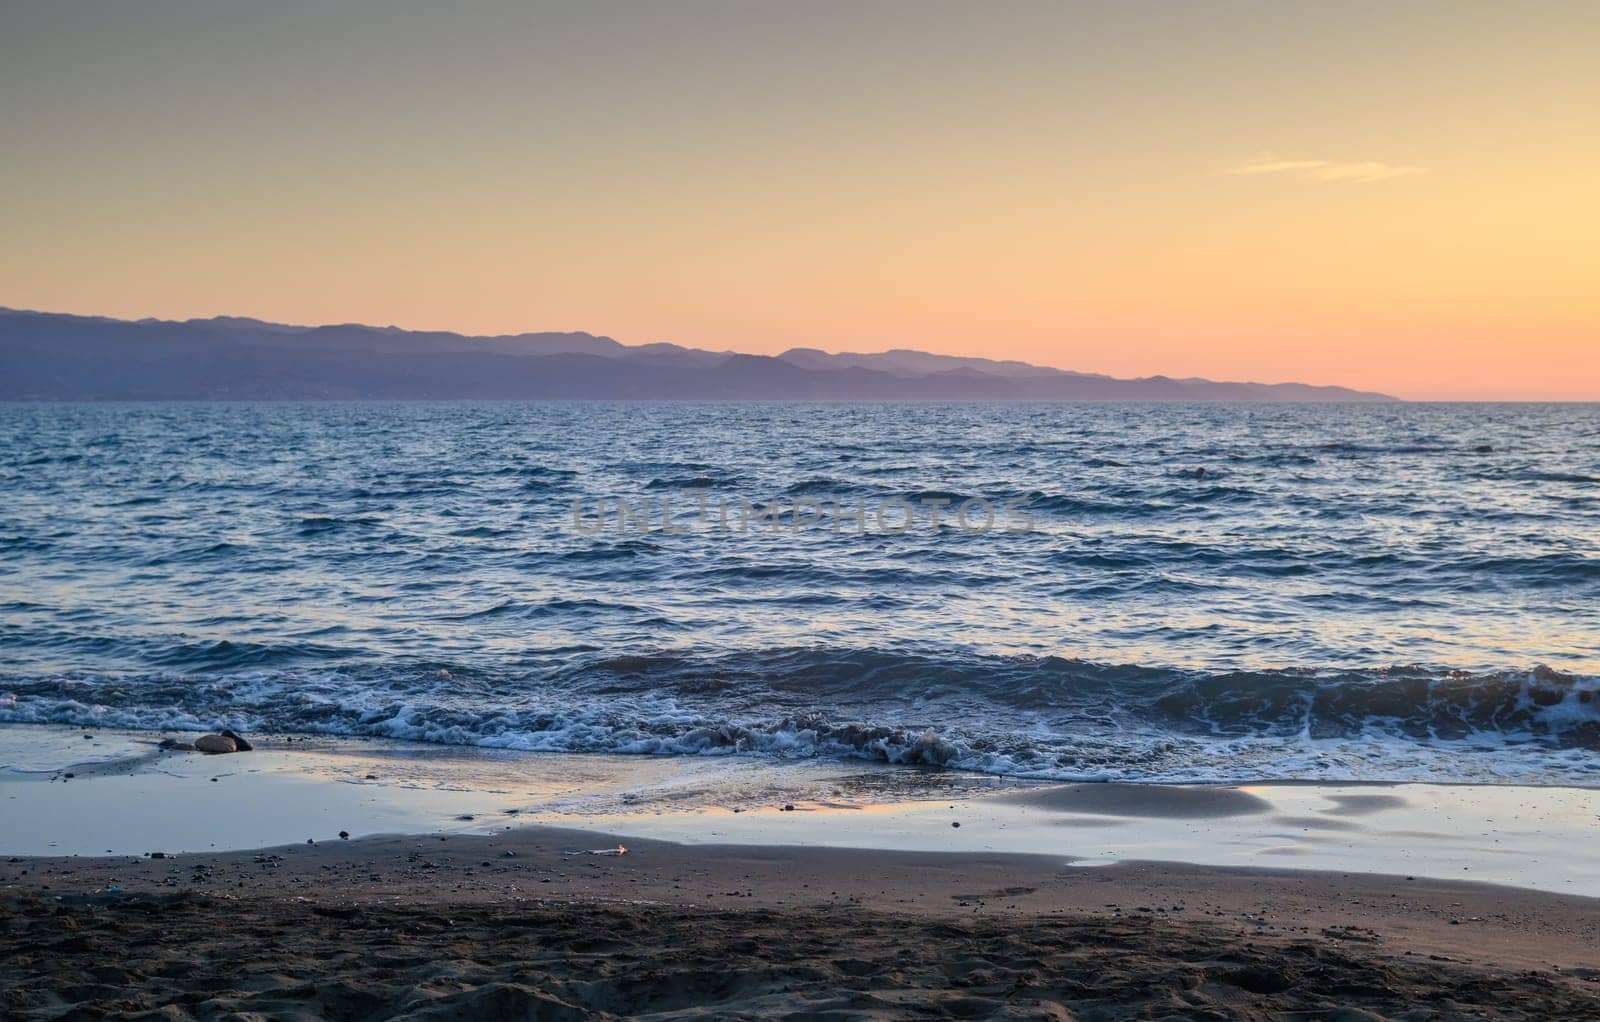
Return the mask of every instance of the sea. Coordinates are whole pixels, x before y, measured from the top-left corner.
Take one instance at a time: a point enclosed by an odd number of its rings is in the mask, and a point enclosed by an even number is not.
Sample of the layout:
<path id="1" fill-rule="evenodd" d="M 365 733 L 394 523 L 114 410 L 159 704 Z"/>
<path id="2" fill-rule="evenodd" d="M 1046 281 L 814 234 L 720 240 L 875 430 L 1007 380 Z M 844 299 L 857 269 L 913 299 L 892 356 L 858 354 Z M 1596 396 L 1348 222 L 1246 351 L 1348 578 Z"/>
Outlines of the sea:
<path id="1" fill-rule="evenodd" d="M 867 762 L 915 770 L 1073 781 L 1228 782 L 1307 780 L 1600 784 L 1600 406 L 1547 404 L 1138 404 L 330 403 L 0 404 L 0 724 L 349 736 L 552 753 Z"/>

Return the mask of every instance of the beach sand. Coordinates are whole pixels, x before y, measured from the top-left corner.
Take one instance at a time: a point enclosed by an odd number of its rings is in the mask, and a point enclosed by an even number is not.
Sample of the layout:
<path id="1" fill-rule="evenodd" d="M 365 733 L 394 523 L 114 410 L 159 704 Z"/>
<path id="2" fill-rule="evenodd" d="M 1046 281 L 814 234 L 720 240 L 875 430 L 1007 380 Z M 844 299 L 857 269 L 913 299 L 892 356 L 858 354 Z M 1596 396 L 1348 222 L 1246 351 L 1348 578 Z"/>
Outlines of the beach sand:
<path id="1" fill-rule="evenodd" d="M 148 755 L 149 736 L 4 728 L 13 761 L 39 767 L 0 776 L 0 1018 L 485 1018 L 730 1017 L 754 1018 L 1600 1018 L 1600 900 L 1566 891 L 1589 890 L 1586 847 L 1571 840 L 1593 821 L 1591 792 L 1358 786 L 1165 787 L 1104 785 L 1000 786 L 933 775 L 919 788 L 898 771 L 877 775 L 634 759 L 440 754 L 362 742 L 297 749 L 264 739 L 260 752 L 228 757 Z M 1488 872 L 1505 851 L 1550 856 L 1535 871 L 1548 889 L 1470 882 L 1454 863 L 1463 855 Z M 121 854 L 29 856 L 21 848 L 102 840 L 119 822 L 146 847 Z M 1151 860 L 1139 853 L 1172 848 L 1212 865 Z M 1281 868 L 1350 858 L 1365 869 Z M 239 843 L 276 832 L 276 847 L 252 851 Z M 1273 855 L 1295 833 L 1307 854 Z M 813 796 L 785 810 L 773 792 Z M 396 822 L 410 834 L 360 836 Z M 1371 868 L 1389 854 L 1398 871 Z"/>
<path id="2" fill-rule="evenodd" d="M 0 1015 L 27 1019 L 108 1017 L 577 1018 L 591 1014 L 671 1016 L 698 1011 L 745 1017 L 1308 1018 L 1579 1018 L 1600 1016 L 1600 905 L 1590 899 L 1476 884 L 1304 871 L 1250 871 L 1155 863 L 1075 868 L 1043 857 L 752 846 L 690 846 L 634 839 L 623 854 L 599 854 L 625 841 L 585 831 L 527 826 L 499 836 L 411 836 L 286 846 L 271 851 L 165 857 L 16 859 L 0 865 Z"/>

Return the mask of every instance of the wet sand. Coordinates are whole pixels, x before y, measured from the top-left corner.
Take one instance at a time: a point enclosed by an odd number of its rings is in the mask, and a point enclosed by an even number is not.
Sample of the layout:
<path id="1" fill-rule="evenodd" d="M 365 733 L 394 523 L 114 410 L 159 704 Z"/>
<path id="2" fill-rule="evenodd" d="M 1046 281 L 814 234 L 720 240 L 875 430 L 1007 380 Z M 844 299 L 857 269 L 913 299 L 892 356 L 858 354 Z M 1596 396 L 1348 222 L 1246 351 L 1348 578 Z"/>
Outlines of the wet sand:
<path id="1" fill-rule="evenodd" d="M 485 753 L 388 743 L 259 739 L 256 752 L 219 757 L 153 752 L 154 735 L 2 728 L 0 783 L 0 1019 L 781 1017 L 1260 1018 L 1600 1018 L 1600 898 L 1585 839 L 1593 831 L 1596 793 L 1583 789 L 1293 785 L 1234 787 L 998 784 L 977 776 L 811 764 Z M 1510 878 L 1516 887 L 1466 881 L 1483 875 Z"/>
<path id="2" fill-rule="evenodd" d="M 1409 874 L 1600 897 L 1600 858 L 1589 853 L 1600 817 L 1600 790 L 1522 786 L 1286 783 L 1233 786 L 1054 784 L 839 761 L 545 754 L 386 741 L 255 736 L 254 752 L 218 757 L 157 751 L 153 733 L 12 726 L 0 729 L 0 764 L 0 792 L 0 855 L 110 855 L 241 850 L 287 843 L 396 833 L 495 834 L 530 822 L 695 845 L 731 844 L 916 850 L 971 854 L 1031 853 L 1084 865 L 1157 860 L 1231 867 Z"/>

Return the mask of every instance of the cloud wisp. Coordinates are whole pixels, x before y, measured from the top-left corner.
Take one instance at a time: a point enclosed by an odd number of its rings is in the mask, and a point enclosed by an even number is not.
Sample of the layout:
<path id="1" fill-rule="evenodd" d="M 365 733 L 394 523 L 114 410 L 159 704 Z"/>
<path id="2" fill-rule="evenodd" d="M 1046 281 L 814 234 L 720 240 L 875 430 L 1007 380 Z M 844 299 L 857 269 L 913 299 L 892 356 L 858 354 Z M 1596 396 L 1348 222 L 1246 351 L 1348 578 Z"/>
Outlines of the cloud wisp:
<path id="1" fill-rule="evenodd" d="M 1271 157 L 1264 157 L 1254 161 L 1227 169 L 1224 173 L 1244 176 L 1285 175 L 1303 179 L 1327 182 L 1370 183 L 1419 174 L 1426 173 L 1426 167 L 1371 161 L 1288 160 Z"/>

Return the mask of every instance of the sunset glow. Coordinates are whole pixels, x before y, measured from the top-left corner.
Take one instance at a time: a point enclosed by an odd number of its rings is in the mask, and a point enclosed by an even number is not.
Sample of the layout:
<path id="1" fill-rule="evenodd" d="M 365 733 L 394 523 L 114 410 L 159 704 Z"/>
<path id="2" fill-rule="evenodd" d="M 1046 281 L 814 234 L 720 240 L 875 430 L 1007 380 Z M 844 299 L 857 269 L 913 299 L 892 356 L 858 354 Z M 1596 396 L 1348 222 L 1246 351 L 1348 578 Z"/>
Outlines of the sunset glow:
<path id="1" fill-rule="evenodd" d="M 1337 384 L 1420 398 L 1600 399 L 1600 71 L 1600 8 L 1592 4 L 1046 5 L 868 4 L 531 7 L 408 3 L 219 5 L 167 2 L 137 5 L 27 4 L 0 13 L 0 219 L 0 306 L 127 317 L 241 315 L 299 323 L 354 321 L 476 333 L 564 329 L 765 354 L 796 346 L 865 351 L 897 347 L 1012 358 L 1085 371 Z"/>

